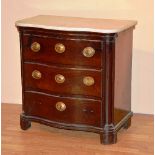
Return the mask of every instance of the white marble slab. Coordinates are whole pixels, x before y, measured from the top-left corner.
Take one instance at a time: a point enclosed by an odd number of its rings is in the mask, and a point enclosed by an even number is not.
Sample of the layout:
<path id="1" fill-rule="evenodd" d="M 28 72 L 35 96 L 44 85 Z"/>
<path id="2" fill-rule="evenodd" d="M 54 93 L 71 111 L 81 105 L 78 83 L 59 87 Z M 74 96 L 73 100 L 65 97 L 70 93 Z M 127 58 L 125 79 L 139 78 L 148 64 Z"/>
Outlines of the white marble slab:
<path id="1" fill-rule="evenodd" d="M 40 15 L 38 16 L 37 16 L 21 20 L 20 20 L 16 22 L 16 26 L 27 27 L 34 27 L 46 29 L 70 31 L 87 31 L 91 32 L 108 33 L 117 33 L 122 31 L 131 27 L 134 27 L 137 23 L 137 21 L 123 20 L 104 19 L 88 18 L 70 17 L 57 16 L 47 15 Z"/>

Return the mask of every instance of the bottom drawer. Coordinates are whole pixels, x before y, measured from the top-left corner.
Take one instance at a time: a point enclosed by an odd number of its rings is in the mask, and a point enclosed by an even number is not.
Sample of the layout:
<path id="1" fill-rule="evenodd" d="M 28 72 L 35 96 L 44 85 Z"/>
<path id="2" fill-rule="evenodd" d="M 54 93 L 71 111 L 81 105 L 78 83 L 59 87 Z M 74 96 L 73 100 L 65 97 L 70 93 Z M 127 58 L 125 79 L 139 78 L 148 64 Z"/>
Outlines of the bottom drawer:
<path id="1" fill-rule="evenodd" d="M 26 92 L 24 94 L 24 104 L 23 106 L 25 114 L 31 116 L 35 116 L 39 117 L 53 121 L 64 123 L 89 125 L 93 126 L 100 127 L 101 113 L 101 101 L 96 100 L 92 99 L 88 99 L 72 98 L 55 96 L 42 93 Z"/>

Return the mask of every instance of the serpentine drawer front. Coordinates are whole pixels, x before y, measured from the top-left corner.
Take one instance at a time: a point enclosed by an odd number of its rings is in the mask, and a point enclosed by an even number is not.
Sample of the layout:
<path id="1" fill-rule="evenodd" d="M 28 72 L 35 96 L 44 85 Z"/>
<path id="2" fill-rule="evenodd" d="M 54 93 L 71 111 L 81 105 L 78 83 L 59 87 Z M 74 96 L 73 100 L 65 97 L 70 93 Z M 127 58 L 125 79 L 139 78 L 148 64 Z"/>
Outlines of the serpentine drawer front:
<path id="1" fill-rule="evenodd" d="M 27 115 L 39 117 L 50 120 L 54 122 L 77 124 L 82 126 L 84 125 L 88 125 L 98 127 L 100 127 L 100 120 L 101 118 L 100 113 L 101 105 L 101 101 L 96 101 L 88 99 L 68 98 L 55 96 L 51 96 L 46 94 L 40 94 L 32 92 L 27 92 L 23 94 L 25 95 L 25 100 L 24 107 L 26 116 Z"/>
<path id="2" fill-rule="evenodd" d="M 23 40 L 23 57 L 25 61 L 32 61 L 46 63 L 51 63 L 61 65 L 61 64 L 72 65 L 87 66 L 97 68 L 101 67 L 101 41 L 81 40 L 77 38 L 78 39 L 69 40 L 66 38 L 62 38 L 61 39 L 62 35 L 58 35 L 53 38 L 49 38 L 53 36 L 41 37 L 36 36 L 34 32 L 34 34 L 30 32 L 32 34 L 27 34 L 22 38 Z"/>
<path id="3" fill-rule="evenodd" d="M 117 142 L 117 133 L 122 127 L 127 128 L 131 125 L 131 119 L 132 115 L 131 108 L 131 77 L 132 55 L 132 46 L 133 30 L 137 22 L 135 21 L 119 20 L 79 18 L 43 15 L 32 17 L 15 22 L 20 35 L 22 86 L 23 103 L 22 110 L 23 112 L 20 116 L 20 121 L 21 129 L 26 130 L 31 126 L 31 122 L 36 122 L 53 127 L 68 129 L 94 132 L 100 134 L 100 139 L 102 144 L 112 144 Z"/>
<path id="4" fill-rule="evenodd" d="M 37 90 L 39 89 L 43 91 L 45 90 L 57 93 L 62 93 L 70 95 L 86 95 L 90 96 L 101 97 L 101 71 L 97 71 L 83 70 L 78 69 L 64 68 L 49 66 L 40 65 L 32 64 L 24 64 L 23 71 L 25 72 L 23 73 L 25 89 Z"/>

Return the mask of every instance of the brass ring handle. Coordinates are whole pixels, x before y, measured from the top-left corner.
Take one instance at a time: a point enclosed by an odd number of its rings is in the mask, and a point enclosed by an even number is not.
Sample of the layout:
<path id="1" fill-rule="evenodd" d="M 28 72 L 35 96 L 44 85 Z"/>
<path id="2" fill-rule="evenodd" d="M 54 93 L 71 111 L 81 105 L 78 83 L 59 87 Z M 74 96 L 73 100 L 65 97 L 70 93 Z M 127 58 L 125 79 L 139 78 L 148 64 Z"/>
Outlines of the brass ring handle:
<path id="1" fill-rule="evenodd" d="M 83 81 L 84 85 L 89 86 L 95 85 L 94 84 L 95 82 L 93 77 L 89 76 L 85 76 L 83 79 Z"/>
<path id="2" fill-rule="evenodd" d="M 38 52 L 40 49 L 40 44 L 37 42 L 33 42 L 31 45 L 31 50 L 34 52 Z"/>
<path id="3" fill-rule="evenodd" d="M 88 57 L 93 57 L 94 53 L 95 55 L 95 50 L 91 47 L 87 47 L 85 48 L 84 48 L 82 52 L 84 56 L 90 58 Z"/>
<path id="4" fill-rule="evenodd" d="M 40 71 L 36 70 L 35 69 L 32 73 L 32 77 L 35 79 L 40 79 L 42 75 Z"/>
<path id="5" fill-rule="evenodd" d="M 63 44 L 59 43 L 58 42 L 55 46 L 55 50 L 57 53 L 61 53 L 65 52 L 65 46 Z"/>
<path id="6" fill-rule="evenodd" d="M 56 105 L 55 105 L 57 110 L 59 111 L 63 111 L 67 108 L 66 107 L 65 103 L 61 102 L 57 102 Z"/>
<path id="7" fill-rule="evenodd" d="M 55 81 L 58 83 L 64 83 L 65 81 L 65 77 L 63 75 L 59 74 L 58 74 L 56 75 L 55 76 Z"/>

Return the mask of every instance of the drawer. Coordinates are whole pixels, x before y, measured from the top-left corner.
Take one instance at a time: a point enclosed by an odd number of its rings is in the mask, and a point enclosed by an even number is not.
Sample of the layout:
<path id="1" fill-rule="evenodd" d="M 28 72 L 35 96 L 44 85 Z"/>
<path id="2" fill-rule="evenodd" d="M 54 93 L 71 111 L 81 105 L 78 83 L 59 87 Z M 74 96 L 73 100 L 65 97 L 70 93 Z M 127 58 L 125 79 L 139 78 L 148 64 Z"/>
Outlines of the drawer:
<path id="1" fill-rule="evenodd" d="M 25 63 L 24 66 L 24 88 L 28 90 L 39 90 L 43 91 L 45 90 L 50 91 L 54 93 L 64 94 L 83 95 L 98 97 L 101 97 L 101 71 L 99 70 L 89 70 L 73 68 L 62 68 L 51 66 L 36 64 L 31 64 Z"/>
<path id="2" fill-rule="evenodd" d="M 101 66 L 101 42 L 99 41 L 78 40 L 58 39 L 40 37 L 36 37 L 24 36 L 23 39 L 23 57 L 24 61 L 32 61 L 44 63 L 61 64 L 67 65 L 84 66 L 100 68 Z"/>
<path id="3" fill-rule="evenodd" d="M 93 100 L 89 99 L 69 98 L 55 96 L 29 92 L 25 92 L 27 93 L 24 93 L 24 106 L 23 106 L 25 114 L 31 116 L 35 116 L 54 121 L 62 123 L 81 124 L 89 125 L 94 126 L 100 127 L 100 123 L 101 117 L 100 115 L 101 111 L 101 101 Z"/>

